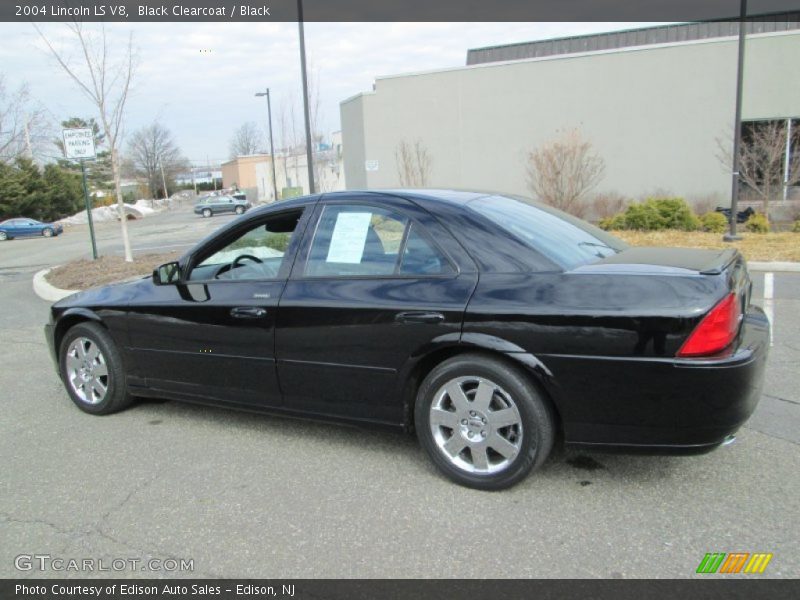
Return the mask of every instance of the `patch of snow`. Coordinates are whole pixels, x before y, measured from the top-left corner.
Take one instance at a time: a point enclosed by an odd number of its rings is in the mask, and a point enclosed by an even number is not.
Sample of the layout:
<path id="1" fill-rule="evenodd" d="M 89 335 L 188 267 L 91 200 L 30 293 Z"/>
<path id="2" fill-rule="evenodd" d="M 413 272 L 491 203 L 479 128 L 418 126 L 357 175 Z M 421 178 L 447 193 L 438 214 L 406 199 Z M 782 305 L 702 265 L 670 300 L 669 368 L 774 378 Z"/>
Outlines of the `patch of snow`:
<path id="1" fill-rule="evenodd" d="M 165 209 L 168 203 L 162 200 L 155 200 L 139 199 L 133 204 L 125 204 L 125 214 L 135 219 L 143 218 L 157 213 Z M 102 206 L 92 209 L 92 218 L 95 223 L 114 221 L 118 220 L 119 214 L 117 204 L 109 206 Z M 73 215 L 60 220 L 63 225 L 77 225 L 86 224 L 89 220 L 85 209 Z"/>

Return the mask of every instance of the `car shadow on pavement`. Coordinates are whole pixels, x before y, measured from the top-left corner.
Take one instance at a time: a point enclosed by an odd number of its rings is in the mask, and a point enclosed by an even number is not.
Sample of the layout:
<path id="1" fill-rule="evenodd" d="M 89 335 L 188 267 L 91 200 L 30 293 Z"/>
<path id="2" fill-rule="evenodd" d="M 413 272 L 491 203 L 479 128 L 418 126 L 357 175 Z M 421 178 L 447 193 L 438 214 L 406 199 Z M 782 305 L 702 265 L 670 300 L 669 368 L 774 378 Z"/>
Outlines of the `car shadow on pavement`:
<path id="1" fill-rule="evenodd" d="M 372 458 L 382 455 L 393 464 L 398 460 L 406 461 L 438 478 L 437 472 L 425 456 L 414 435 L 387 427 L 320 421 L 304 418 L 233 410 L 171 401 L 142 399 L 133 407 L 136 413 L 147 412 L 146 425 L 171 425 L 187 427 L 197 424 L 205 428 L 216 425 L 227 430 L 267 436 L 271 439 L 302 439 L 323 444 L 332 452 L 338 450 L 364 452 L 366 447 Z M 685 477 L 687 462 L 703 460 L 704 456 L 692 457 L 629 455 L 571 449 L 558 442 L 551 455 L 539 471 L 516 487 L 523 488 L 545 480 L 574 480 L 578 487 L 588 487 L 599 483 L 623 480 L 636 483 L 661 482 Z"/>

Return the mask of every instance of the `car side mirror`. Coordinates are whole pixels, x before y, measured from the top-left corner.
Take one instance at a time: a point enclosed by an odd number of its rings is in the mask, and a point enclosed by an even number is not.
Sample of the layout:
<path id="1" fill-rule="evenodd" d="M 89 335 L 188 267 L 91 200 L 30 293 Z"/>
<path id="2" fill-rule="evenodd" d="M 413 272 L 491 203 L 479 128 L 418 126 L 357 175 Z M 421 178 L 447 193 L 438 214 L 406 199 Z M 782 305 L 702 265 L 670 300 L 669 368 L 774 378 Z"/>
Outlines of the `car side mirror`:
<path id="1" fill-rule="evenodd" d="M 156 268 L 153 272 L 152 278 L 155 285 L 166 285 L 175 284 L 179 282 L 181 278 L 181 269 L 179 263 L 176 261 L 163 264 Z"/>

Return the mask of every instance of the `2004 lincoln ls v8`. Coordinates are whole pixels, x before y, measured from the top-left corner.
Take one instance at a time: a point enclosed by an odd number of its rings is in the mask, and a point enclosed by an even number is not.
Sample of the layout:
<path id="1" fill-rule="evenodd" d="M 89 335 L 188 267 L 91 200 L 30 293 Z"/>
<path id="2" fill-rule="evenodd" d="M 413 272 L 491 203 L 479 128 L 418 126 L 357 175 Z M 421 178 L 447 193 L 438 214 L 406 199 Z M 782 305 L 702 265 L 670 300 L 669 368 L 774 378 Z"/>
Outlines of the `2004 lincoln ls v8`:
<path id="1" fill-rule="evenodd" d="M 750 305 L 751 284 L 743 258 L 734 250 L 632 248 L 602 230 L 548 207 L 503 195 L 448 191 L 333 192 L 276 203 L 244 215 L 210 236 L 176 262 L 162 265 L 147 279 L 84 291 L 54 304 L 46 333 L 59 373 L 72 400 L 85 412 L 104 415 L 126 408 L 134 397 L 156 397 L 263 411 L 413 428 L 436 467 L 456 482 L 477 488 L 498 489 L 512 485 L 543 463 L 559 435 L 568 444 L 637 451 L 699 453 L 723 444 L 749 418 L 760 396 L 770 329 L 762 310 Z"/>

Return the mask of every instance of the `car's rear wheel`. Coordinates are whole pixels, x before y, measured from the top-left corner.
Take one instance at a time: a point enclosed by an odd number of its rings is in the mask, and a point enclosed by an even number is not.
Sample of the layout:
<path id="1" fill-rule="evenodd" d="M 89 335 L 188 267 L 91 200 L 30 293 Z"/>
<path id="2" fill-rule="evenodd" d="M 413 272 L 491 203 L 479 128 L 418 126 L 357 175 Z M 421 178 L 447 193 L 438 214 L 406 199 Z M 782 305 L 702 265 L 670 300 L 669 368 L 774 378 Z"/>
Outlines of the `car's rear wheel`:
<path id="1" fill-rule="evenodd" d="M 546 400 L 522 372 L 500 361 L 479 355 L 463 355 L 447 360 L 435 368 L 420 385 L 415 408 L 415 425 L 420 442 L 436 466 L 451 479 L 465 486 L 487 490 L 500 490 L 515 484 L 544 462 L 552 449 L 555 433 L 554 417 Z"/>
<path id="2" fill-rule="evenodd" d="M 51 228 L 45 228 L 44 230 L 43 228 L 42 234 L 44 237 L 48 237 L 48 238 L 53 236 L 54 232 Z"/>
<path id="3" fill-rule="evenodd" d="M 127 389 L 122 361 L 116 346 L 105 329 L 97 323 L 85 322 L 74 326 L 65 335 L 60 345 L 59 362 L 60 372 L 68 393 L 75 404 L 83 411 L 99 415 L 114 413 L 125 408 L 131 403 L 132 399 Z"/>
<path id="4" fill-rule="evenodd" d="M 211 209 L 205 208 L 207 209 L 203 209 L 202 214 L 203 217 L 208 218 L 212 216 L 212 212 Z"/>
<path id="5" fill-rule="evenodd" d="M 8 238 L 9 240 L 7 233 L 5 232 L 0 231 L 0 241 L 6 241 Z"/>
<path id="6" fill-rule="evenodd" d="M 245 211 L 245 207 L 241 206 L 237 206 L 235 209 L 235 213 L 238 215 L 240 215 L 244 213 Z"/>

